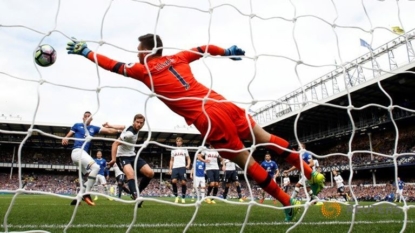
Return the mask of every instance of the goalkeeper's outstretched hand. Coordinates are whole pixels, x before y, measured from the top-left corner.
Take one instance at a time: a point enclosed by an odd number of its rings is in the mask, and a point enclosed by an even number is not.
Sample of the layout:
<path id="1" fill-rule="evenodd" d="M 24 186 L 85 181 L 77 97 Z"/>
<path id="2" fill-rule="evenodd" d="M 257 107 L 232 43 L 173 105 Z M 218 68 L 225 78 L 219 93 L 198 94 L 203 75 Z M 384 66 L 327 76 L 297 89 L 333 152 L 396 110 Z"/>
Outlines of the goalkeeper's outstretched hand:
<path id="1" fill-rule="evenodd" d="M 235 45 L 231 46 L 230 48 L 226 49 L 225 48 L 225 52 L 224 56 L 238 56 L 243 55 L 241 56 L 245 55 L 245 51 L 240 48 L 239 48 Z M 236 60 L 242 60 L 242 58 L 238 57 L 233 57 L 229 59 Z"/>
<path id="2" fill-rule="evenodd" d="M 67 45 L 66 50 L 68 50 L 68 54 L 73 54 L 82 55 L 86 57 L 91 51 L 87 46 L 86 42 L 82 41 L 79 41 L 72 37 L 72 41 L 68 42 Z"/>

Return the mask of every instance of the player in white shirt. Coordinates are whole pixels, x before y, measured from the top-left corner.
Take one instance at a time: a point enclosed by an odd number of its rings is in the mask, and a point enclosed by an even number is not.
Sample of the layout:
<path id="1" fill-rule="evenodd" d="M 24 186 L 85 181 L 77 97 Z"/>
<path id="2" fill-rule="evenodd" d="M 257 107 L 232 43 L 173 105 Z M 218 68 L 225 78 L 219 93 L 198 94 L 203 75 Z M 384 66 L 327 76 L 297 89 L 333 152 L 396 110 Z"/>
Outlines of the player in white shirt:
<path id="1" fill-rule="evenodd" d="M 343 179 L 337 170 L 333 170 L 332 172 L 334 177 L 333 178 L 336 184 L 337 190 L 337 194 L 341 196 L 346 200 L 344 201 L 348 201 L 348 196 L 346 192 L 345 193 L 344 181 Z"/>
<path id="2" fill-rule="evenodd" d="M 138 192 L 141 193 L 148 185 L 150 181 L 154 176 L 154 172 L 151 168 L 146 162 L 146 161 L 136 155 L 134 144 L 136 144 L 139 132 L 140 129 L 144 126 L 145 122 L 145 117 L 141 114 L 136 114 L 133 120 L 133 124 L 127 128 L 124 126 L 112 126 L 107 124 L 108 127 L 115 128 L 122 128 L 124 129 L 121 134 L 117 141 L 113 141 L 111 153 L 112 158 L 109 164 L 110 168 L 114 163 L 117 163 L 118 167 L 122 170 L 126 177 L 127 182 L 130 192 L 131 198 L 136 201 L 137 195 L 137 189 L 135 183 L 135 173 L 139 173 L 143 175 L 138 188 Z M 134 165 L 136 164 L 137 171 L 134 171 Z M 121 142 L 129 143 L 134 145 L 128 145 Z M 142 203 L 141 201 L 138 206 L 141 207 Z"/>
<path id="3" fill-rule="evenodd" d="M 178 194 L 177 181 L 180 180 L 182 189 L 182 203 L 185 203 L 185 200 L 187 188 L 186 170 L 190 168 L 191 163 L 189 154 L 187 149 L 182 148 L 183 141 L 181 137 L 176 137 L 176 145 L 178 148 L 171 151 L 171 156 L 169 168 L 169 174 L 171 175 L 172 181 L 173 193 L 175 196 L 175 203 L 178 203 L 179 199 Z"/>
<path id="4" fill-rule="evenodd" d="M 226 185 L 225 190 L 223 194 L 223 198 L 226 200 L 229 189 L 231 184 L 233 183 L 237 190 L 238 198 L 240 202 L 244 201 L 242 197 L 240 184 L 239 181 L 237 169 L 237 165 L 233 162 L 227 159 L 223 159 L 222 164 L 222 169 L 224 172 L 225 181 Z"/>
<path id="5" fill-rule="evenodd" d="M 206 163 L 206 172 L 208 187 L 207 196 L 210 196 L 211 191 L 212 192 L 212 196 L 217 196 L 219 184 L 219 163 L 223 160 L 217 151 L 211 146 L 209 146 L 209 149 L 204 151 L 200 154 L 198 154 L 198 159 Z M 210 204 L 215 204 L 215 201 L 208 198 L 206 202 Z"/>
<path id="6" fill-rule="evenodd" d="M 291 182 L 290 184 L 290 178 L 288 177 L 288 173 L 286 172 L 282 173 L 284 174 L 283 183 L 283 188 L 284 192 L 288 193 Z"/>

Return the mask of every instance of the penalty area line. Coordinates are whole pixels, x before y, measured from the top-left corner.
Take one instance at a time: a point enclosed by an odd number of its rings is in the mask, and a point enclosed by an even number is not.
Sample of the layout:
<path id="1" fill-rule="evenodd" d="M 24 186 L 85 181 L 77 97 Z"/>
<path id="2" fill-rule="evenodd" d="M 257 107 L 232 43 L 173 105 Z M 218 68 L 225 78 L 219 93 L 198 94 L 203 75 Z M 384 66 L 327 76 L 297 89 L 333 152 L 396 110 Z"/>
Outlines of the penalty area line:
<path id="1" fill-rule="evenodd" d="M 63 224 L 44 224 L 39 225 L 33 224 L 21 225 L 9 224 L 8 227 L 11 228 L 25 229 L 29 228 L 30 229 L 34 228 L 43 229 L 62 229 L 67 226 Z M 130 224 L 72 224 L 69 228 L 126 228 L 130 226 Z M 139 228 L 154 228 L 177 227 L 184 227 L 188 224 L 182 223 L 175 224 L 173 223 L 165 223 L 163 224 L 134 224 L 134 227 Z M 196 223 L 191 225 L 193 227 L 240 227 L 244 224 L 240 223 Z M 349 221 L 327 221 L 323 222 L 303 222 L 299 225 L 349 225 L 353 222 Z M 292 225 L 296 222 L 253 222 L 245 224 L 248 226 L 267 226 L 288 225 Z M 390 220 L 386 220 L 384 221 L 355 221 L 354 224 L 361 225 L 370 224 L 402 224 L 404 221 Z M 406 223 L 414 223 L 415 221 L 410 220 Z M 2 223 L 1 228 L 5 227 Z"/>

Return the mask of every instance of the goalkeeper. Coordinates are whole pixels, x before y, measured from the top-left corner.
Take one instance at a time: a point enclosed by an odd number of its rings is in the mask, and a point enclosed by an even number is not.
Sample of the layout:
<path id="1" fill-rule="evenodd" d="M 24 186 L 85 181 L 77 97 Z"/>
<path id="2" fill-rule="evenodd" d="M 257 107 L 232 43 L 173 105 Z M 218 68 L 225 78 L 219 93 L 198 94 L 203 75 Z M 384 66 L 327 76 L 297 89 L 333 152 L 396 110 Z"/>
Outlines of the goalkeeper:
<path id="1" fill-rule="evenodd" d="M 251 116 L 246 116 L 245 110 L 228 101 L 221 95 L 198 82 L 193 75 L 189 64 L 201 58 L 203 53 L 209 53 L 214 56 L 228 56 L 233 60 L 241 60 L 245 52 L 236 46 L 224 49 L 214 45 L 202 46 L 194 48 L 189 51 L 182 51 L 173 55 L 163 56 L 162 41 L 158 35 L 148 34 L 139 37 L 138 54 L 139 62 L 126 64 L 95 53 L 88 48 L 86 43 L 75 39 L 69 42 L 67 47 L 68 53 L 81 55 L 94 62 L 96 55 L 98 65 L 106 70 L 135 79 L 143 83 L 157 94 L 166 98 L 158 98 L 164 103 L 175 113 L 185 118 L 188 125 L 192 124 L 200 131 L 201 135 L 207 137 L 207 142 L 217 149 L 241 150 L 245 147 L 241 140 L 252 140 L 250 128 L 253 130 L 256 143 L 273 143 L 269 147 L 291 164 L 300 169 L 302 162 L 307 179 L 323 180 L 324 176 L 317 172 L 313 172 L 309 166 L 299 159 L 298 152 L 289 152 L 290 145 L 286 140 L 270 134 L 256 124 Z M 223 157 L 229 159 L 242 167 L 248 164 L 247 173 L 258 183 L 261 188 L 278 200 L 285 206 L 291 206 L 299 204 L 281 189 L 274 180 L 269 177 L 267 172 L 250 156 L 247 150 L 240 152 L 220 152 Z M 298 208 L 285 208 L 286 221 L 292 221 Z M 207 112 L 208 118 L 203 112 L 203 108 Z M 210 121 L 211 127 L 208 132 Z"/>

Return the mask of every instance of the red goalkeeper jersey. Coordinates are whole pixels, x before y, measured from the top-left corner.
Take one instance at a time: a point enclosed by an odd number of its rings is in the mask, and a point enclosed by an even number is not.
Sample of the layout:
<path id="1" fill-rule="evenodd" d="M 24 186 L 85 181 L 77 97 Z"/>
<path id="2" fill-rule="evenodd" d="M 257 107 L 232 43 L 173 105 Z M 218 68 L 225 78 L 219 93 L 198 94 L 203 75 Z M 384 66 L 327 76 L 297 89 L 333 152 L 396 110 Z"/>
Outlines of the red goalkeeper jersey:
<path id="1" fill-rule="evenodd" d="M 201 55 L 188 51 L 183 51 L 173 55 L 150 59 L 147 63 L 149 70 L 146 69 L 146 66 L 139 63 L 133 63 L 127 64 L 116 61 L 100 54 L 96 54 L 99 66 L 107 70 L 136 79 L 144 83 L 150 90 L 154 88 L 155 93 L 166 98 L 159 97 L 159 99 L 167 105 L 172 111 L 185 118 L 187 124 L 191 125 L 198 117 L 202 112 L 202 98 L 206 97 L 209 92 L 209 88 L 198 82 L 193 75 L 189 63 L 199 59 Z M 193 48 L 192 51 L 197 51 L 201 53 L 207 50 L 211 55 L 223 55 L 225 49 L 212 45 Z M 212 90 L 207 98 L 218 100 L 225 100 L 223 96 Z M 205 109 L 209 108 L 216 101 L 207 101 L 205 104 Z M 88 53 L 88 59 L 94 62 L 94 52 Z M 201 99 L 186 99 L 186 97 L 195 97 Z"/>

